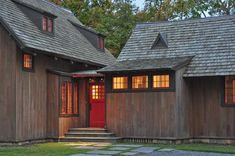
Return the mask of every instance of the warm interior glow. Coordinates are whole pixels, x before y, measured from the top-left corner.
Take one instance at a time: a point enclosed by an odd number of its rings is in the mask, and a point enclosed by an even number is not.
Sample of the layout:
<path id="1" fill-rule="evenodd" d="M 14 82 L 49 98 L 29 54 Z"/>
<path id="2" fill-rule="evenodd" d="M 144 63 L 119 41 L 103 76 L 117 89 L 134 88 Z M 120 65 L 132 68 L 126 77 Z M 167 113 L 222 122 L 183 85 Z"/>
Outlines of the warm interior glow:
<path id="1" fill-rule="evenodd" d="M 72 108 L 73 110 L 72 105 L 72 83 L 70 82 L 68 82 L 67 87 L 67 112 L 68 114 L 72 114 Z"/>
<path id="2" fill-rule="evenodd" d="M 153 78 L 153 88 L 169 88 L 170 86 L 170 76 L 168 75 L 154 75 Z"/>
<path id="3" fill-rule="evenodd" d="M 78 85 L 79 84 L 75 83 L 74 84 L 73 92 L 74 90 L 73 94 L 74 98 L 73 100 L 74 104 L 74 111 L 73 112 L 74 114 L 78 114 L 78 95 L 79 97 L 78 92 Z"/>
<path id="4" fill-rule="evenodd" d="M 144 88 L 148 88 L 148 76 L 133 76 L 132 79 L 132 88 L 137 89 Z"/>
<path id="5" fill-rule="evenodd" d="M 225 78 L 225 96 L 224 101 L 225 99 L 225 104 L 235 104 L 235 77 L 231 76 L 229 76 Z"/>
<path id="6" fill-rule="evenodd" d="M 28 69 L 32 69 L 32 55 L 28 54 L 23 54 L 23 62 L 24 68 Z"/>
<path id="7" fill-rule="evenodd" d="M 104 85 L 92 85 L 92 95 L 91 96 L 93 100 L 103 100 L 104 98 Z"/>
<path id="8" fill-rule="evenodd" d="M 128 87 L 128 77 L 113 77 L 113 89 L 127 89 Z"/>
<path id="9" fill-rule="evenodd" d="M 66 105 L 67 101 L 66 103 L 67 99 L 66 95 L 67 83 L 65 82 L 63 82 L 61 86 L 61 114 L 66 114 L 67 113 L 66 109 Z"/>

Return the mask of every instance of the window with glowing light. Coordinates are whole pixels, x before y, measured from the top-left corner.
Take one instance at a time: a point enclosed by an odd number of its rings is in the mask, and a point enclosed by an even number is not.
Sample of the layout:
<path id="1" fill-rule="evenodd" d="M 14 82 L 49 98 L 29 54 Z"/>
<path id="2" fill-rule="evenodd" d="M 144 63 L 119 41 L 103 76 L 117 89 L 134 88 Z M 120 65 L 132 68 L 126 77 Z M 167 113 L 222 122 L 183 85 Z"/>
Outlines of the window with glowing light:
<path id="1" fill-rule="evenodd" d="M 64 80 L 61 84 L 61 109 L 60 114 L 63 115 L 77 115 L 79 114 L 78 105 L 78 83 L 76 82 L 69 81 Z"/>
<path id="2" fill-rule="evenodd" d="M 105 97 L 104 92 L 104 85 L 92 85 L 92 91 L 91 96 L 92 100 L 104 100 L 104 95 Z"/>
<path id="3" fill-rule="evenodd" d="M 23 53 L 23 69 L 27 71 L 32 71 L 33 69 L 33 55 L 25 53 Z"/>
<path id="4" fill-rule="evenodd" d="M 224 90 L 225 88 L 224 95 L 224 104 L 226 105 L 230 105 L 235 106 L 235 76 L 228 76 L 226 77 L 225 78 L 225 83 L 224 88 L 225 86 Z"/>
<path id="5" fill-rule="evenodd" d="M 128 87 L 128 77 L 113 77 L 112 83 L 113 85 L 112 89 L 113 88 L 115 90 L 127 89 Z"/>
<path id="6" fill-rule="evenodd" d="M 132 76 L 132 88 L 135 89 L 144 89 L 148 88 L 148 76 L 144 75 L 142 76 Z"/>
<path id="7" fill-rule="evenodd" d="M 154 75 L 153 78 L 153 88 L 169 88 L 170 86 L 170 75 Z"/>

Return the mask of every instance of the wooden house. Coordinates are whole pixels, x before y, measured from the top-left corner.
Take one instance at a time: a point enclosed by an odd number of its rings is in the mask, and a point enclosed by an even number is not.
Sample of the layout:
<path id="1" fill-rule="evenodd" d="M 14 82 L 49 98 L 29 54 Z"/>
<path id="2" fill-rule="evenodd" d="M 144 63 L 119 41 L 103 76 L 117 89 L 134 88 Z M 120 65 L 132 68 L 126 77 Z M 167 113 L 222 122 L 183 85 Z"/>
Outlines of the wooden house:
<path id="1" fill-rule="evenodd" d="M 111 54 L 104 46 L 105 36 L 85 26 L 68 10 L 57 6 L 45 0 L 0 0 L 0 7 L 0 107 L 0 143 L 17 143 L 49 140 L 80 141 L 114 141 L 121 139 L 142 142 L 151 142 L 155 143 L 163 141 L 176 142 L 198 142 L 235 143 L 235 39 L 235 16 L 230 16 L 171 22 L 143 23 L 136 26 L 130 38 L 117 60 Z"/>
<path id="2" fill-rule="evenodd" d="M 161 141 L 180 142 L 196 142 L 223 143 L 235 143 L 235 39 L 235 16 L 223 16 L 210 18 L 180 21 L 167 22 L 145 23 L 137 24 L 130 38 L 115 63 L 104 68 L 98 71 L 105 74 L 106 98 L 106 121 L 107 127 L 118 135 L 130 140 L 157 142 Z"/>

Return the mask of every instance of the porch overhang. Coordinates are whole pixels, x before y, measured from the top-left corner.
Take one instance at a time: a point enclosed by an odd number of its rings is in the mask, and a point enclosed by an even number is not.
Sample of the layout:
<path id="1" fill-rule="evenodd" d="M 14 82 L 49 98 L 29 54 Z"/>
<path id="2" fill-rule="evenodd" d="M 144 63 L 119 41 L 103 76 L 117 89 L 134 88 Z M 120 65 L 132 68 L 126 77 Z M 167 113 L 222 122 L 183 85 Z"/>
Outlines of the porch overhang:
<path id="1" fill-rule="evenodd" d="M 104 75 L 100 73 L 96 73 L 98 72 L 95 70 L 87 70 L 85 71 L 80 71 L 72 73 L 72 77 L 76 78 L 80 78 L 93 77 L 104 77 Z"/>

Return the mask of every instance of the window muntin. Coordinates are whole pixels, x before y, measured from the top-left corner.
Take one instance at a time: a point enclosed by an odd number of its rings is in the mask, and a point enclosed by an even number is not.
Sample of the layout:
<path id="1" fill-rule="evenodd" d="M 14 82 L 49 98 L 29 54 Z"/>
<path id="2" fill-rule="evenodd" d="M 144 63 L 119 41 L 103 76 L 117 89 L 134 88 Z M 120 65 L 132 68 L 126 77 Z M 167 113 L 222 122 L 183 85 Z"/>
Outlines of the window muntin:
<path id="1" fill-rule="evenodd" d="M 113 77 L 113 82 L 112 80 L 113 88 L 114 90 L 123 89 L 127 89 L 128 87 L 128 77 Z"/>
<path id="2" fill-rule="evenodd" d="M 104 100 L 104 95 L 105 97 L 104 92 L 104 85 L 92 85 L 92 91 L 91 96 L 92 100 Z"/>
<path id="3" fill-rule="evenodd" d="M 225 105 L 230 105 L 230 104 L 235 106 L 235 76 L 228 76 L 226 77 L 225 78 L 225 93 L 224 97 L 225 95 L 224 101 Z"/>
<path id="4" fill-rule="evenodd" d="M 135 89 L 144 89 L 148 88 L 148 76 L 144 75 L 142 76 L 132 76 L 132 88 Z"/>
<path id="5" fill-rule="evenodd" d="M 42 21 L 42 29 L 45 33 L 46 32 L 52 33 L 53 31 L 53 19 L 46 16 L 43 16 Z"/>
<path id="6" fill-rule="evenodd" d="M 24 53 L 23 56 L 23 69 L 28 70 L 33 70 L 33 56 L 30 54 Z"/>
<path id="7" fill-rule="evenodd" d="M 153 75 L 153 88 L 170 88 L 170 75 L 168 74 L 164 74 L 166 75 Z"/>
<path id="8" fill-rule="evenodd" d="M 67 81 L 63 81 L 61 84 L 61 109 L 60 114 L 63 115 L 77 115 L 79 114 L 78 105 L 78 84 L 75 82 Z"/>

